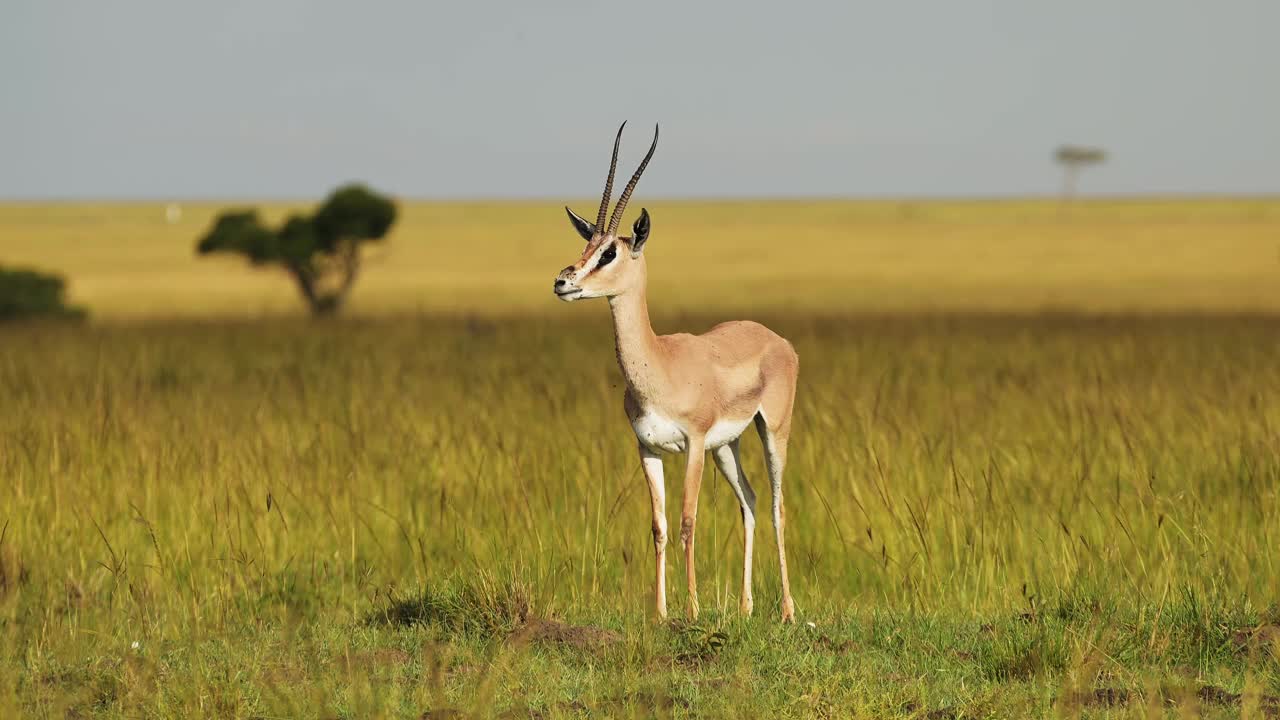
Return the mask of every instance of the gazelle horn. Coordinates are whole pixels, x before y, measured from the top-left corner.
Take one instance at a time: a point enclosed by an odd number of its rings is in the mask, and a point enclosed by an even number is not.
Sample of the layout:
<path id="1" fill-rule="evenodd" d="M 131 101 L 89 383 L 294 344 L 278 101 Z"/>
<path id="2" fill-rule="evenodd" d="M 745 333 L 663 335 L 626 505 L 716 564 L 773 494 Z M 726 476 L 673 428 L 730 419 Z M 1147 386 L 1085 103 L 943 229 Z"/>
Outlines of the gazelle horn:
<path id="1" fill-rule="evenodd" d="M 615 234 L 621 221 L 625 208 L 634 189 L 656 150 L 658 138 L 658 125 L 655 124 L 655 136 L 648 152 L 624 189 L 612 214 L 606 235 L 611 236 Z M 615 143 L 615 151 L 614 164 L 616 164 L 617 145 Z M 603 208 L 599 219 L 603 222 Z M 621 129 L 618 134 L 620 139 Z"/>
<path id="2" fill-rule="evenodd" d="M 612 186 L 616 169 L 621 136 L 627 122 L 625 120 L 619 128 L 615 141 L 609 173 L 598 212 L 596 226 L 597 232 L 604 224 L 611 198 Z"/>

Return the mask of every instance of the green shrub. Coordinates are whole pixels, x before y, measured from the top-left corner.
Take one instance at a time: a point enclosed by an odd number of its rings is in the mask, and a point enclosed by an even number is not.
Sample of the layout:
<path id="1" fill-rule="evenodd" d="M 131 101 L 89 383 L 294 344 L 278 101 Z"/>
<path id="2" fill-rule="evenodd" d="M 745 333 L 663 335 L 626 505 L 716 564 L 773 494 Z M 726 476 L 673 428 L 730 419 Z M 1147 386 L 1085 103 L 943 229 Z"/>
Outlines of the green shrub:
<path id="1" fill-rule="evenodd" d="M 60 276 L 24 269 L 6 269 L 0 266 L 0 322 L 39 317 L 47 318 L 82 319 L 88 314 L 83 308 L 65 305 L 65 280 Z"/>

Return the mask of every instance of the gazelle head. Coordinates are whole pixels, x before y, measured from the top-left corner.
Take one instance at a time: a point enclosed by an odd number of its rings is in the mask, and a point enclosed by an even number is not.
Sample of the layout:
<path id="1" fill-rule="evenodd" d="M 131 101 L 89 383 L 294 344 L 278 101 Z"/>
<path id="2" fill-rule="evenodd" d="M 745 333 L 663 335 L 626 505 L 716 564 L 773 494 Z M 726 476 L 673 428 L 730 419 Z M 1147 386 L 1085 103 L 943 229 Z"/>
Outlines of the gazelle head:
<path id="1" fill-rule="evenodd" d="M 609 173 L 595 224 L 591 223 L 566 207 L 566 211 L 575 230 L 587 243 L 579 259 L 559 273 L 554 285 L 554 292 L 561 300 L 568 301 L 593 297 L 611 297 L 625 292 L 645 280 L 642 251 L 650 232 L 650 219 L 647 210 L 642 208 L 640 216 L 634 223 L 632 237 L 618 237 L 617 232 L 627 204 L 634 189 L 656 149 L 658 130 L 656 126 L 652 145 L 622 193 L 606 227 L 605 218 L 611 198 L 612 187 L 624 123 L 619 129 L 615 142 Z"/>

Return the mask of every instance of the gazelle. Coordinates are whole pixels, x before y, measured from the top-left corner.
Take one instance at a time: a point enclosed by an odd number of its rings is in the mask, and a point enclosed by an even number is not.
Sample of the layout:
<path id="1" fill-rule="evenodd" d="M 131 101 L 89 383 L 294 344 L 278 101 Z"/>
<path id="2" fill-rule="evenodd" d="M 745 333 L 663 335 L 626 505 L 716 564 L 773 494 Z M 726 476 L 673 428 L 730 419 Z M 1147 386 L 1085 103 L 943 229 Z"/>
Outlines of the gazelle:
<path id="1" fill-rule="evenodd" d="M 615 140 L 608 178 L 594 225 L 565 207 L 575 231 L 588 243 L 577 261 L 559 272 L 553 292 L 563 301 L 606 296 L 614 323 L 617 358 L 627 385 L 623 405 L 638 441 L 640 460 L 651 493 L 656 573 L 655 601 L 658 618 L 666 618 L 665 559 L 667 529 L 663 467 L 659 453 L 687 453 L 680 540 L 685 554 L 690 619 L 698 616 L 694 551 L 695 526 L 705 452 L 709 450 L 740 504 L 744 527 L 744 561 L 740 611 L 752 613 L 752 560 L 756 496 L 744 473 L 739 455 L 739 437 L 753 422 L 763 443 L 772 491 L 772 509 L 781 573 L 783 622 L 794 622 L 794 606 L 789 587 L 784 540 L 784 512 L 782 486 L 798 371 L 798 356 L 789 342 L 758 323 L 743 321 L 726 322 L 701 335 L 680 334 L 657 336 L 651 328 L 646 299 L 646 264 L 643 250 L 651 232 L 649 212 L 643 208 L 629 238 L 617 234 L 628 200 L 657 147 L 657 126 L 653 143 L 621 195 L 606 227 L 605 223 L 624 122 Z"/>

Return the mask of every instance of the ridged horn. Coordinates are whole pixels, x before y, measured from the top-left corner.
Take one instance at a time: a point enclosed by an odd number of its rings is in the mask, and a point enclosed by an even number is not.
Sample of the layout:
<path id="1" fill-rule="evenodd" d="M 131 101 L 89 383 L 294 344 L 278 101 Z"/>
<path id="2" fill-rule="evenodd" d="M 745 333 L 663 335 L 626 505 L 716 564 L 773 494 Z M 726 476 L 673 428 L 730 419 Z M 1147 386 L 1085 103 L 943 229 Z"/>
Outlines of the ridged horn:
<path id="1" fill-rule="evenodd" d="M 648 152 L 624 189 L 613 211 L 606 235 L 615 235 L 630 197 L 641 176 L 655 152 L 658 140 L 658 125 L 655 124 L 655 133 L 653 141 Z M 603 223 L 603 210 L 600 219 Z M 616 144 L 615 146 L 615 164 L 616 162 Z"/>
<path id="2" fill-rule="evenodd" d="M 604 226 L 609 205 L 611 200 L 612 188 L 616 168 L 620 145 L 620 140 L 627 121 L 624 121 L 619 128 L 615 141 L 609 172 L 598 213 L 595 227 L 598 229 Z"/>

